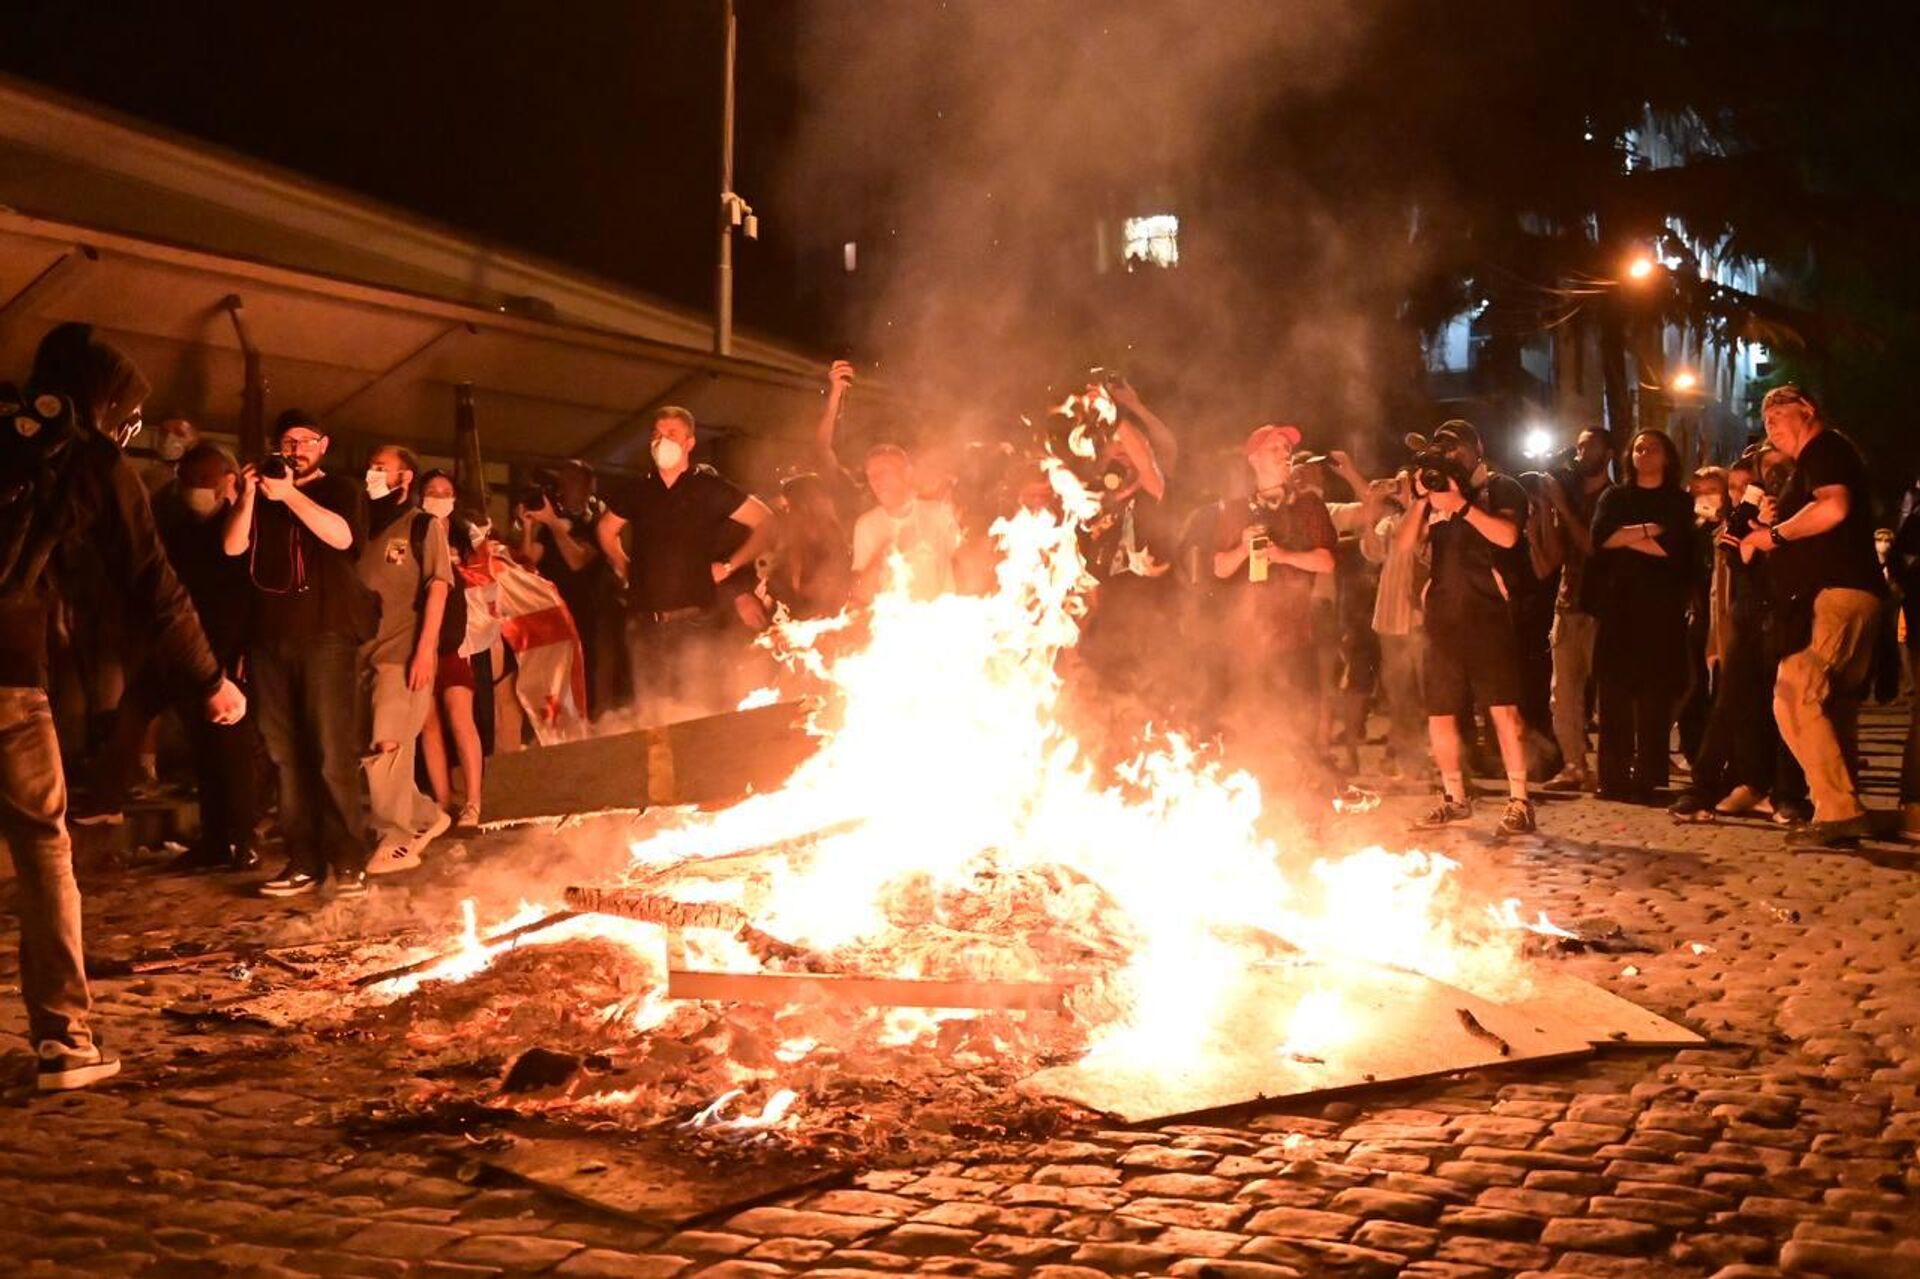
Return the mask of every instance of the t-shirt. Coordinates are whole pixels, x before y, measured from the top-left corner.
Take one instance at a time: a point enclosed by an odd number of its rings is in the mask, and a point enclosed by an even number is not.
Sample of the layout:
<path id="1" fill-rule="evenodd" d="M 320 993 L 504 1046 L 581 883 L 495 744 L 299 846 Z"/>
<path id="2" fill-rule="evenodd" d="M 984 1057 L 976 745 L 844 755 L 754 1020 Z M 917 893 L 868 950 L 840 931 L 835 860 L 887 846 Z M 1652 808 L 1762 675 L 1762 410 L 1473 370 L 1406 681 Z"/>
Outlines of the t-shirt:
<path id="1" fill-rule="evenodd" d="M 569 564 L 557 545 L 552 530 L 543 524 L 535 527 L 536 540 L 544 549 L 535 571 L 555 584 L 577 621 L 590 613 L 599 600 L 602 583 L 607 569 L 596 548 L 594 556 L 583 568 L 575 569 Z M 586 511 L 570 512 L 554 504 L 555 514 L 573 540 L 591 547 L 595 544 L 594 527 L 607 506 L 596 497 L 589 499 Z"/>
<path id="2" fill-rule="evenodd" d="M 1556 607 L 1560 611 L 1580 611 L 1583 581 L 1588 558 L 1570 532 L 1563 537 L 1564 551 Z M 1613 485 L 1604 486 L 1598 493 L 1590 494 L 1585 490 L 1582 477 L 1574 471 L 1561 471 L 1559 477 L 1571 512 L 1584 528 L 1590 529 L 1598 502 Z"/>
<path id="3" fill-rule="evenodd" d="M 863 573 L 893 550 L 898 550 L 906 562 L 913 597 L 925 600 L 954 590 L 952 560 L 961 540 L 960 528 L 951 506 L 943 501 L 913 499 L 904 514 L 895 516 L 878 505 L 863 513 L 855 523 L 852 535 L 852 563 L 855 574 Z"/>
<path id="4" fill-rule="evenodd" d="M 630 610 L 637 613 L 668 612 L 692 607 L 713 608 L 718 599 L 710 566 L 739 540 L 739 529 L 730 518 L 749 495 L 706 465 L 689 468 L 670 488 L 655 474 L 646 475 L 609 507 L 629 524 L 630 556 L 628 601 Z"/>
<path id="5" fill-rule="evenodd" d="M 179 580 L 189 596 L 216 657 L 230 673 L 252 637 L 257 594 L 248 588 L 246 559 L 227 555 L 224 550 L 225 508 L 205 520 L 185 512 L 184 502 L 179 507 L 159 526 L 160 535 L 168 557 Z"/>
<path id="6" fill-rule="evenodd" d="M 1424 605 L 1429 621 L 1442 623 L 1486 612 L 1504 612 L 1508 601 L 1524 591 L 1525 576 L 1531 573 L 1524 534 L 1529 504 L 1526 492 L 1515 479 L 1487 469 L 1468 494 L 1470 505 L 1512 521 L 1522 532 L 1513 548 L 1499 548 L 1468 521 L 1466 508 L 1451 514 L 1430 510 L 1431 574 Z"/>
<path id="7" fill-rule="evenodd" d="M 364 488 L 346 477 L 323 473 L 298 487 L 310 500 L 347 520 L 352 539 L 347 549 L 337 550 L 325 544 L 281 503 L 256 493 L 251 547 L 247 553 L 250 579 L 258 596 L 257 638 L 267 641 L 308 638 L 329 633 L 359 640 L 372 633 L 372 604 L 357 574 L 357 560 L 367 537 Z"/>
<path id="8" fill-rule="evenodd" d="M 1777 503 L 1778 521 L 1783 522 L 1814 501 L 1815 492 L 1824 486 L 1845 485 L 1850 499 L 1847 517 L 1836 527 L 1814 537 L 1798 537 L 1772 550 L 1774 587 L 1786 598 L 1809 598 L 1821 589 L 1847 588 L 1884 594 L 1885 584 L 1873 542 L 1874 527 L 1865 464 L 1854 443 L 1837 431 L 1825 427 L 1803 446 Z"/>
<path id="9" fill-rule="evenodd" d="M 1310 494 L 1290 492 L 1278 501 L 1230 500 L 1219 503 L 1212 546 L 1216 552 L 1227 552 L 1242 544 L 1248 526 L 1264 526 L 1274 549 L 1292 552 L 1334 548 L 1338 538 L 1324 502 Z M 1318 574 L 1288 565 L 1270 564 L 1265 582 L 1253 582 L 1249 565 L 1243 565 L 1235 576 L 1221 584 L 1234 588 L 1233 613 L 1244 623 L 1261 627 L 1270 637 L 1276 633 L 1303 644 L 1310 635 L 1312 622 L 1311 603 Z"/>
<path id="10" fill-rule="evenodd" d="M 360 580 L 379 598 L 378 629 L 362 651 L 366 661 L 374 665 L 403 665 L 410 660 L 418 640 L 426 587 L 432 581 L 446 582 L 451 590 L 454 581 L 445 523 L 412 506 L 385 527 L 369 535 L 358 562 Z"/>

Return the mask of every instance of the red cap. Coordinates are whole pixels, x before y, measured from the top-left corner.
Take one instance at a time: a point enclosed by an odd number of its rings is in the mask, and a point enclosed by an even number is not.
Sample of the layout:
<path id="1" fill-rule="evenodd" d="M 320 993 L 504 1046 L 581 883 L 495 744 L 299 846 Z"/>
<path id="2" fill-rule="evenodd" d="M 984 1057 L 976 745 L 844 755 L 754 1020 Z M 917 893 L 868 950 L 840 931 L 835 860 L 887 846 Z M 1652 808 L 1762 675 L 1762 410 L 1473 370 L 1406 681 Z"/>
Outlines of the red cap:
<path id="1" fill-rule="evenodd" d="M 1249 456 L 1273 443 L 1276 439 L 1285 441 L 1290 452 L 1299 446 L 1303 437 L 1301 429 L 1295 425 L 1270 423 L 1259 427 L 1250 434 L 1244 445 L 1244 453 Z"/>

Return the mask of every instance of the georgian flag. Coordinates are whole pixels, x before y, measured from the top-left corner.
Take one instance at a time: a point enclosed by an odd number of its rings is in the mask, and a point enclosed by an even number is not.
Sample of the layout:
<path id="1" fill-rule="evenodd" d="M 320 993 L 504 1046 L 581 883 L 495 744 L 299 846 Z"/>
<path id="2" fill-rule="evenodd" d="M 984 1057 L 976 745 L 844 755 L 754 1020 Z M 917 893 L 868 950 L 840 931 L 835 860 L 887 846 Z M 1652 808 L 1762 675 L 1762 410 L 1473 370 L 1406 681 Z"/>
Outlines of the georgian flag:
<path id="1" fill-rule="evenodd" d="M 467 637 L 459 651 L 464 657 L 488 650 L 497 637 L 514 653 L 518 664 L 517 693 L 542 746 L 583 736 L 587 733 L 584 656 L 576 625 L 553 582 L 517 564 L 502 544 L 488 539 L 473 562 L 462 562 L 455 568 L 465 585 L 468 614 Z"/>

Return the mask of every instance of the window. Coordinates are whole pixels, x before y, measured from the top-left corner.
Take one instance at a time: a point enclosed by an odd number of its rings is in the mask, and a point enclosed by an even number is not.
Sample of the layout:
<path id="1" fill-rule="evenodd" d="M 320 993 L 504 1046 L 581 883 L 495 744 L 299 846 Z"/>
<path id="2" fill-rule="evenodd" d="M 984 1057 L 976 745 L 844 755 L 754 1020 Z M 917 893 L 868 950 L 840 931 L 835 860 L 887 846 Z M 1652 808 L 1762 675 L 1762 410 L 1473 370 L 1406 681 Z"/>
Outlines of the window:
<path id="1" fill-rule="evenodd" d="M 1160 214 L 1126 219 L 1123 224 L 1123 260 L 1130 271 L 1139 262 L 1163 268 L 1173 268 L 1178 262 L 1178 243 L 1179 221 L 1176 215 Z"/>

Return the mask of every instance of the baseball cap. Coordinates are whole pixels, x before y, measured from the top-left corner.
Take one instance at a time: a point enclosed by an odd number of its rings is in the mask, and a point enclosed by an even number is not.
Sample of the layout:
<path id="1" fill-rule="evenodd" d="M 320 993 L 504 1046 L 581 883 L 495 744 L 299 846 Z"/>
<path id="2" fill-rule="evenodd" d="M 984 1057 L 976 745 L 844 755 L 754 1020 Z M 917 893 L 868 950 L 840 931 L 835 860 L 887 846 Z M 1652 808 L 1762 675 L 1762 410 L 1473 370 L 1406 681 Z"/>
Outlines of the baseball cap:
<path id="1" fill-rule="evenodd" d="M 1249 456 L 1278 440 L 1285 442 L 1290 452 L 1299 446 L 1304 435 L 1297 425 L 1270 423 L 1257 428 L 1249 435 L 1244 446 L 1244 453 Z"/>
<path id="2" fill-rule="evenodd" d="M 1469 444 L 1478 451 L 1482 448 L 1481 438 L 1476 428 L 1464 419 L 1452 419 L 1445 422 L 1434 431 L 1433 440 L 1437 443 L 1443 440 L 1449 440 Z"/>
<path id="3" fill-rule="evenodd" d="M 277 441 L 290 430 L 301 428 L 309 429 L 324 434 L 323 429 L 314 415 L 304 409 L 296 408 L 287 408 L 276 417 L 271 438 Z"/>

